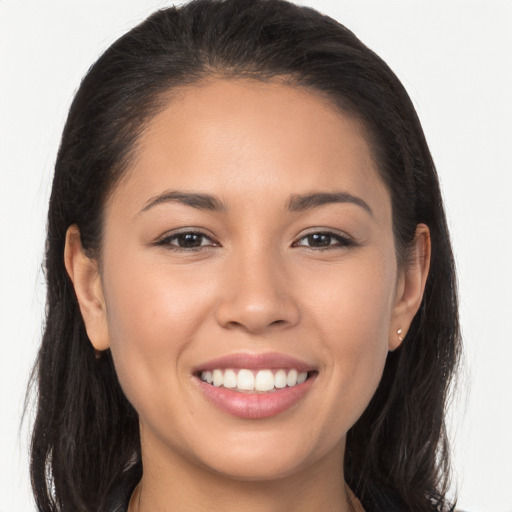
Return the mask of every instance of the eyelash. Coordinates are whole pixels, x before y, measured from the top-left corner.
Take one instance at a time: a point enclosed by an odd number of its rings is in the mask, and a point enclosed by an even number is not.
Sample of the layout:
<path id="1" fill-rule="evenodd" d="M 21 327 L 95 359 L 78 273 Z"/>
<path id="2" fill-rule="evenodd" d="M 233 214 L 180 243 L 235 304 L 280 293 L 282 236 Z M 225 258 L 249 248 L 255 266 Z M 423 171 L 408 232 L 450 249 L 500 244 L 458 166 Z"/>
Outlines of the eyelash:
<path id="1" fill-rule="evenodd" d="M 291 245 L 294 247 L 305 247 L 311 250 L 318 251 L 323 251 L 337 249 L 356 245 L 355 241 L 351 238 L 344 234 L 338 232 L 327 230 L 321 230 L 317 231 L 313 231 L 303 236 Z M 300 245 L 299 243 L 301 241 L 315 236 L 322 237 L 329 237 L 329 238 L 331 243 L 334 239 L 335 243 L 334 244 L 330 243 L 325 246 L 319 246 L 315 247 L 310 245 Z"/>
<path id="2" fill-rule="evenodd" d="M 176 233 L 164 237 L 158 240 L 154 245 L 167 247 L 174 251 L 179 252 L 196 252 L 205 248 L 217 247 L 221 245 L 214 241 L 211 237 L 206 234 L 199 231 L 184 231 Z M 190 236 L 203 237 L 200 246 L 190 247 L 181 247 L 178 245 L 172 243 L 172 241 L 177 240 L 181 237 L 186 237 L 187 235 Z M 202 244 L 205 240 L 209 240 L 211 242 L 207 244 Z"/>
<path id="3" fill-rule="evenodd" d="M 197 252 L 206 248 L 217 247 L 221 246 L 208 235 L 199 231 L 184 231 L 165 236 L 154 243 L 157 246 L 162 246 L 167 247 L 176 252 Z M 346 235 L 338 232 L 327 230 L 318 230 L 306 234 L 296 241 L 292 243 L 292 247 L 304 247 L 313 251 L 323 251 L 337 249 L 356 245 L 355 241 Z M 171 242 L 176 241 L 181 237 L 185 237 L 190 236 L 201 237 L 201 244 L 197 246 L 187 247 L 181 247 Z M 324 246 L 313 246 L 300 244 L 300 242 L 309 238 L 311 244 L 311 237 L 329 237 L 329 244 Z M 203 243 L 206 239 L 211 243 Z M 331 243 L 334 239 L 335 243 Z"/>

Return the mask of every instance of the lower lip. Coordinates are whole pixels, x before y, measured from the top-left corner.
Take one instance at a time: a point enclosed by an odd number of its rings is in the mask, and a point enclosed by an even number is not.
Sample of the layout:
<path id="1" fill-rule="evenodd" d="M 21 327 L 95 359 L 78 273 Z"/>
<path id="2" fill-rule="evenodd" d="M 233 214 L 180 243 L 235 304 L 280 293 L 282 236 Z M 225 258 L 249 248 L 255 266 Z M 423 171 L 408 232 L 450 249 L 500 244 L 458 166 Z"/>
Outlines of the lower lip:
<path id="1" fill-rule="evenodd" d="M 316 377 L 314 373 L 304 382 L 295 386 L 278 389 L 274 391 L 266 393 L 244 393 L 235 391 L 227 388 L 214 386 L 204 382 L 198 378 L 199 385 L 201 390 L 209 402 L 224 412 L 240 418 L 253 419 L 261 419 L 275 416 L 284 412 L 299 402 L 307 393 Z"/>

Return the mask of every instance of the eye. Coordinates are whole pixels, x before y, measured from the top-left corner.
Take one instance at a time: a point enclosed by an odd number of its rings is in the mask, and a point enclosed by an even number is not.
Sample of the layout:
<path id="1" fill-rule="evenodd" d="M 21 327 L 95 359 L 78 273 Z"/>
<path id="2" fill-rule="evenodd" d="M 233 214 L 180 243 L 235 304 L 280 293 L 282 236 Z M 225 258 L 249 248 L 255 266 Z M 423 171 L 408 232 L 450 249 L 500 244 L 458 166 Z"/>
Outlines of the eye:
<path id="1" fill-rule="evenodd" d="M 346 236 L 339 233 L 324 231 L 316 232 L 310 233 L 296 241 L 293 245 L 295 247 L 306 247 L 316 249 L 326 249 L 344 247 L 354 245 L 353 240 Z"/>
<path id="2" fill-rule="evenodd" d="M 198 249 L 202 247 L 211 247 L 218 246 L 218 244 L 205 234 L 200 232 L 182 232 L 166 236 L 157 241 L 155 245 L 162 246 L 168 246 L 175 250 L 191 250 Z"/>

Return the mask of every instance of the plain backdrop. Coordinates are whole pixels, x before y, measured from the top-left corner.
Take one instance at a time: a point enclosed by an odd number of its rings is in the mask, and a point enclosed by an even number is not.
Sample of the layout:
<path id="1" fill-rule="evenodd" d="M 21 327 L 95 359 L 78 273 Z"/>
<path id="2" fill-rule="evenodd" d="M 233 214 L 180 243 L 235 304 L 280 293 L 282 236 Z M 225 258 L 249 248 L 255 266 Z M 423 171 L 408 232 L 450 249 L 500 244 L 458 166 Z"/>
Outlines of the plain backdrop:
<path id="1" fill-rule="evenodd" d="M 512 0 L 454 1 L 382 0 L 378 1 L 310 0 L 302 2 L 339 19 L 388 62 L 407 88 L 418 111 L 439 172 L 456 255 L 460 283 L 461 315 L 465 347 L 464 367 L 450 415 L 455 473 L 453 492 L 458 492 L 460 508 L 477 512 L 512 512 L 512 171 Z M 165 6 L 170 2 L 151 0 L 0 0 L 0 447 L 0 512 L 22 512 L 34 510 L 29 488 L 27 442 L 33 407 L 29 406 L 26 423 L 20 424 L 27 381 L 41 335 L 45 290 L 42 264 L 46 211 L 54 162 L 67 109 L 83 74 L 109 44 L 157 8 Z"/>

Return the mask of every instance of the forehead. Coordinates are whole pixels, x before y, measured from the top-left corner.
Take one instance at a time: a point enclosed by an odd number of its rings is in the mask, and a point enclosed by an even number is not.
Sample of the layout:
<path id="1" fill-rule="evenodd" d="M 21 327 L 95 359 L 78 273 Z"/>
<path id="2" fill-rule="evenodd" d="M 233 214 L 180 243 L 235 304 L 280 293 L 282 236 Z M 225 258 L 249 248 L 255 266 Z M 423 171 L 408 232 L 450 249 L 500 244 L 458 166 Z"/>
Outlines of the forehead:
<path id="1" fill-rule="evenodd" d="M 251 80 L 216 79 L 197 85 L 184 87 L 170 97 L 167 104 L 148 124 L 138 141 L 136 153 L 126 177 L 118 187 L 121 191 L 127 187 L 134 192 L 133 202 L 141 206 L 146 199 L 166 189 L 201 191 L 221 196 L 246 197 L 250 195 L 252 201 L 257 201 L 261 192 L 265 200 L 318 190 L 341 189 L 360 194 L 380 196 L 386 202 L 388 198 L 360 123 L 350 115 L 341 113 L 327 98 L 308 90 L 279 83 L 264 83 Z"/>

